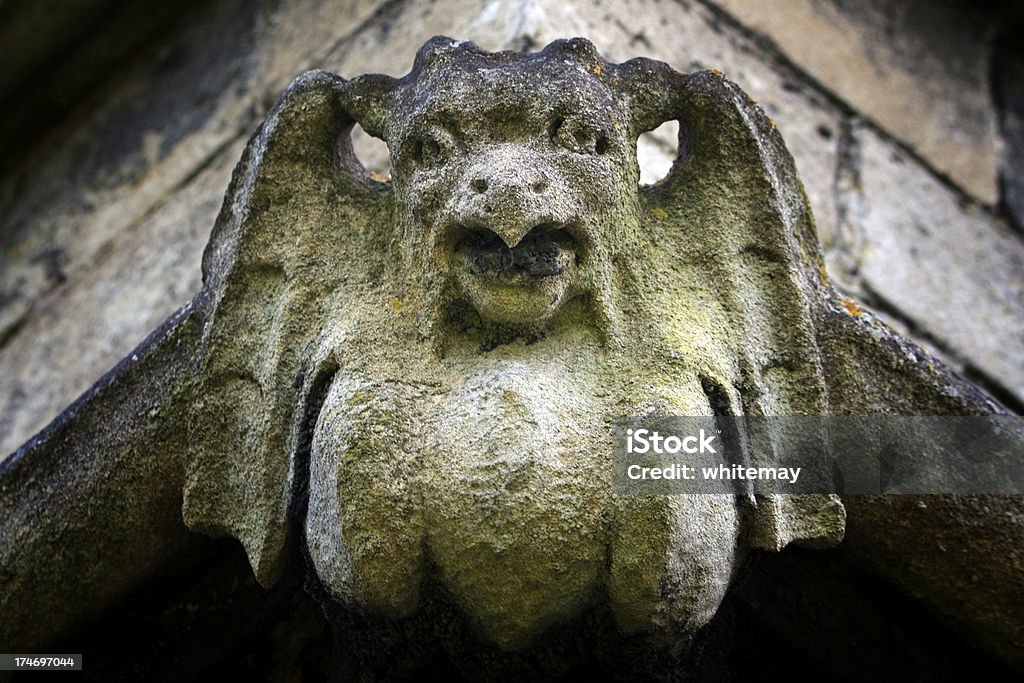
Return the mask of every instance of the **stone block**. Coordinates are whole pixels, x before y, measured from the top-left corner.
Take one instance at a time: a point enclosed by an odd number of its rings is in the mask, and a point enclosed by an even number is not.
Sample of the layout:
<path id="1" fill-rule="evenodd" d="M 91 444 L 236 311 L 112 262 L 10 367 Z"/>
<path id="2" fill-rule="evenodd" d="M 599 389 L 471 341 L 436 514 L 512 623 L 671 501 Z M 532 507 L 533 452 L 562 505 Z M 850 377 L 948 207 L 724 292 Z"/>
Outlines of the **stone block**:
<path id="1" fill-rule="evenodd" d="M 859 182 L 847 190 L 855 195 L 846 199 L 858 241 L 853 247 L 864 289 L 951 353 L 1017 398 L 1024 401 L 1024 245 L 1017 234 L 976 205 L 964 205 L 955 194 L 905 154 L 865 127 L 854 129 L 860 171 Z"/>
<path id="2" fill-rule="evenodd" d="M 996 113 L 989 91 L 990 28 L 972 21 L 969 13 L 960 5 L 921 0 L 899 3 L 871 0 L 842 1 L 795 0 L 767 3 L 744 0 L 714 0 L 714 4 L 728 12 L 736 21 L 769 39 L 788 59 L 853 109 L 905 144 L 981 202 L 991 205 L 997 201 L 997 179 L 1000 153 Z"/>

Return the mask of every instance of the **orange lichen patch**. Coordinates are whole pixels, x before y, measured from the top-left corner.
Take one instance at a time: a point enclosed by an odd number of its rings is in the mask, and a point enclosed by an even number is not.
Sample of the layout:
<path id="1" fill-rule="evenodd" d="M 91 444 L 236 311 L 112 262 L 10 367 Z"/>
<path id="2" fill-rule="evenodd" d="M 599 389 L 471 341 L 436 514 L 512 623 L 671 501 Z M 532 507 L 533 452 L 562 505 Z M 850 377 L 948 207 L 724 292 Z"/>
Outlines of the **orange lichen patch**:
<path id="1" fill-rule="evenodd" d="M 823 263 L 819 265 L 819 271 L 821 283 L 827 287 L 829 283 L 827 272 L 824 264 Z"/>
<path id="2" fill-rule="evenodd" d="M 720 71 L 716 69 L 709 69 L 708 72 L 712 75 L 720 78 L 724 78 L 724 74 Z"/>
<path id="3" fill-rule="evenodd" d="M 863 310 L 859 308 L 855 302 L 840 297 L 839 300 L 840 302 L 851 316 L 856 317 L 861 317 L 863 314 Z"/>

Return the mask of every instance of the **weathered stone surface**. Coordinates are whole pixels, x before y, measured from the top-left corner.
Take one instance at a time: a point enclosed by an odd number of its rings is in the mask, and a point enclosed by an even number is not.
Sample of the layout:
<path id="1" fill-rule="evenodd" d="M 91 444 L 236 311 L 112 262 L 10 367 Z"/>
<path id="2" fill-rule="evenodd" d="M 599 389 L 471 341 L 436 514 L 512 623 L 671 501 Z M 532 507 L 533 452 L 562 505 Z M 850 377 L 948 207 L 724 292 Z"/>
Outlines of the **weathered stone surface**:
<path id="1" fill-rule="evenodd" d="M 199 334 L 201 310 L 189 307 L 168 319 L 150 338 L 97 383 L 49 427 L 0 465 L 0 586 L 0 646 L 7 651 L 34 650 L 86 618 L 94 617 L 156 570 L 188 552 L 198 539 L 187 533 L 179 515 L 188 436 L 179 420 L 187 417 L 191 401 L 183 397 Z"/>
<path id="2" fill-rule="evenodd" d="M 1003 200 L 1006 208 L 1019 231 L 1024 231 L 1024 156 L 1020 152 L 1024 147 L 1024 57 L 1005 48 L 996 57 L 994 84 L 997 98 L 1000 104 L 1001 130 L 1006 143 L 1000 180 Z"/>
<path id="3" fill-rule="evenodd" d="M 997 132 L 997 118 L 989 87 L 990 30 L 958 7 L 926 0 L 894 4 L 880 0 L 858 0 L 854 2 L 791 0 L 781 3 L 761 3 L 742 0 L 716 0 L 712 3 L 725 9 L 740 23 L 769 37 L 784 54 L 819 83 L 916 152 L 983 203 L 993 205 L 998 199 L 997 180 L 1001 149 Z"/>
<path id="4" fill-rule="evenodd" d="M 59 287 L 43 299 L 36 314 L 29 317 L 14 339 L 0 349 L 0 377 L 4 377 L 4 392 L 0 397 L 0 453 L 8 454 L 50 421 L 49 406 L 69 404 L 96 381 L 95 367 L 111 367 L 139 342 L 139 328 L 154 329 L 168 316 L 166 312 L 186 302 L 201 286 L 200 265 L 202 250 L 223 198 L 211 194 L 211 188 L 226 187 L 245 142 L 239 141 L 225 149 L 209 167 L 147 217 L 118 236 L 117 246 L 108 257 L 78 275 L 74 283 Z M 151 245 L 163 243 L 169 248 L 153 249 Z"/>
<path id="5" fill-rule="evenodd" d="M 843 498 L 850 512 L 848 535 L 841 552 L 886 577 L 898 574 L 897 583 L 916 598 L 924 602 L 964 635 L 968 642 L 999 652 L 1002 657 L 1019 668 L 1024 668 L 1024 624 L 1020 616 L 1024 611 L 1024 552 L 1020 543 L 1024 526 L 1024 504 L 1018 496 L 854 496 Z"/>
<path id="6" fill-rule="evenodd" d="M 420 45 L 434 35 L 466 35 L 488 50 L 517 49 L 524 47 L 522 26 L 535 3 L 524 0 L 509 2 L 486 2 L 482 0 L 451 0 L 443 3 L 431 0 L 423 3 L 393 3 L 384 8 L 346 41 L 340 41 L 317 66 L 339 74 L 379 73 L 397 76 L 407 72 L 414 56 L 413 46 Z M 353 145 L 357 155 L 369 171 L 385 176 L 390 173 L 386 146 L 378 141 L 371 141 L 360 127 L 353 136 Z"/>
<path id="7" fill-rule="evenodd" d="M 346 118 L 330 109 L 332 81 L 321 73 L 299 80 L 250 149 L 245 172 L 207 254 L 208 287 L 218 290 L 200 388 L 206 408 L 193 425 L 195 451 L 186 484 L 185 517 L 192 528 L 230 534 L 243 541 L 261 581 L 275 578 L 286 542 L 290 465 L 279 457 L 312 428 L 306 536 L 314 566 L 329 595 L 344 608 L 403 619 L 417 615 L 422 581 L 438 580 L 484 638 L 505 651 L 531 648 L 548 629 L 579 616 L 605 593 L 624 633 L 688 633 L 711 618 L 733 571 L 737 544 L 777 549 L 794 540 L 834 541 L 843 515 L 835 502 L 803 507 L 783 500 L 757 508 L 748 537 L 740 535 L 741 503 L 731 500 L 614 501 L 603 478 L 577 458 L 601 450 L 609 418 L 661 400 L 683 412 L 710 412 L 709 385 L 738 412 L 767 399 L 774 409 L 823 410 L 821 382 L 806 346 L 813 323 L 799 308 L 782 323 L 755 304 L 771 291 L 790 312 L 800 294 L 787 276 L 764 282 L 748 273 L 716 274 L 718 268 L 760 267 L 740 250 L 792 250 L 802 275 L 821 286 L 818 260 L 786 241 L 809 220 L 786 157 L 766 120 L 733 86 L 708 73 L 686 80 L 655 61 L 606 64 L 585 41 L 558 42 L 541 55 L 493 54 L 447 39 L 432 39 L 403 80 L 374 76 L 334 85 L 344 113 L 390 144 L 393 184 L 376 184 L 344 155 L 338 177 L 324 174 L 337 134 L 346 135 Z M 634 146 L 636 135 L 678 117 L 701 142 L 691 153 L 696 160 L 641 198 Z M 787 369 L 775 370 L 723 320 L 756 327 L 767 344 L 792 349 Z M 654 397 L 628 379 L 630 367 L 655 353 Z M 741 366 L 772 389 L 747 400 L 739 387 Z M 305 410 L 294 411 L 295 372 L 303 376 Z M 660 257 L 658 244 L 678 244 L 692 254 L 679 263 L 674 249 Z M 780 178 L 780 194 L 769 194 L 764 165 Z M 669 288 L 654 274 L 674 270 L 686 273 Z M 611 538 L 601 529 L 608 514 L 619 521 Z M 735 254 L 711 265 L 709 255 L 723 249 Z M 268 329 L 268 342 L 239 332 Z M 325 254 L 316 235 L 335 234 Z M 741 293 L 720 290 L 737 277 Z M 722 157 L 729 148 L 747 164 Z M 611 575 L 602 568 L 610 551 Z"/>
<path id="8" fill-rule="evenodd" d="M 964 359 L 1019 399 L 1024 398 L 1024 245 L 1017 234 L 975 206 L 962 206 L 956 195 L 867 128 L 858 128 L 854 133 L 859 182 L 846 189 L 844 201 L 849 207 L 848 224 L 856 242 L 850 246 L 863 285 L 870 294 L 936 338 L 949 352 Z"/>
<path id="9" fill-rule="evenodd" d="M 841 552 L 857 566 L 867 568 L 924 605 L 929 612 L 940 615 L 964 637 L 1019 669 L 1024 667 L 1021 647 L 1024 630 L 1019 608 L 1024 597 L 1019 549 L 1024 543 L 1024 519 L 1020 497 L 1006 496 L 847 496 L 849 540 Z M 960 379 L 951 380 L 935 359 L 897 335 L 870 312 L 847 301 L 828 312 L 829 323 L 819 326 L 822 361 L 837 393 L 845 397 L 844 411 L 851 414 L 942 415 L 996 414 L 1002 409 L 990 398 Z"/>
<path id="10" fill-rule="evenodd" d="M 809 506 L 767 500 L 755 509 L 734 497 L 615 501 L 589 455 L 604 449 L 609 417 L 664 402 L 683 412 L 710 412 L 712 403 L 736 413 L 762 404 L 821 411 L 824 389 L 809 342 L 814 323 L 801 301 L 799 282 L 821 283 L 815 254 L 791 242 L 809 219 L 777 133 L 737 89 L 711 73 L 685 78 L 657 62 L 606 63 L 585 40 L 555 43 L 541 55 L 493 54 L 446 39 L 433 39 L 405 80 L 367 77 L 348 83 L 319 71 L 297 80 L 247 148 L 204 258 L 204 288 L 190 308 L 82 404 L 88 414 L 135 386 L 145 409 L 124 411 L 120 428 L 80 442 L 113 458 L 132 457 L 132 477 L 161 476 L 166 488 L 179 479 L 151 465 L 153 442 L 176 451 L 164 464 L 175 471 L 184 451 L 184 519 L 191 528 L 241 539 L 260 580 L 273 581 L 283 569 L 295 482 L 308 487 L 307 542 L 319 579 L 341 607 L 403 619 L 418 611 L 417 586 L 439 580 L 476 630 L 502 650 L 528 649 L 549 629 L 580 616 L 606 593 L 620 630 L 655 636 L 679 653 L 678 632 L 691 634 L 714 615 L 744 547 L 781 548 L 794 539 L 833 543 L 842 532 L 842 508 L 834 498 Z M 641 197 L 634 141 L 639 134 L 677 117 L 700 142 L 687 165 Z M 339 168 L 335 154 L 355 121 L 391 144 L 395 181 L 384 185 L 368 177 L 344 144 Z M 779 249 L 797 268 L 790 277 L 761 280 L 744 271 L 739 291 L 722 290 L 726 273 L 748 261 L 739 255 L 709 262 L 714 247 L 740 252 L 754 243 L 759 254 Z M 5 467 L 10 482 L 56 464 L 65 431 L 90 427 L 70 413 Z M 790 355 L 787 370 L 771 369 L 726 322 L 756 327 L 762 340 Z M 558 258 L 524 272 L 481 262 L 476 254 L 509 248 L 524 258 L 546 254 L 549 245 Z M 28 615 L 69 589 L 46 583 L 19 589 Z M 58 516 L 29 528 L 4 529 L 46 548 Z M 7 567 L 30 567 L 29 543 L 7 543 Z M 653 387 L 627 379 L 653 353 Z M 658 246 L 671 242 L 694 252 L 684 265 Z M 761 393 L 744 396 L 740 366 L 745 377 L 760 377 Z M 681 267 L 685 272 L 671 288 L 654 274 Z M 795 312 L 779 321 L 767 314 L 778 305 Z M 12 510 L 28 509 L 12 486 Z M 144 379 L 153 372 L 169 373 L 148 388 Z M 783 185 L 773 194 L 764 167 Z M 100 518 L 111 508 L 95 500 Z M 473 522 L 490 509 L 490 523 Z M 80 493 L 61 502 L 74 508 Z"/>
<path id="11" fill-rule="evenodd" d="M 19 171 L 0 182 L 0 377 L 6 390 L 0 401 L 0 458 L 4 457 L 51 419 L 116 360 L 132 349 L 155 325 L 187 301 L 211 221 L 226 185 L 226 173 L 237 158 L 237 149 L 293 75 L 313 64 L 341 37 L 371 14 L 375 2 L 307 1 L 273 6 L 240 2 L 211 3 L 194 10 L 186 28 L 154 47 L 120 78 L 109 85 L 101 100 L 75 117 Z M 142 227 L 156 207 L 165 207 L 159 219 L 162 231 Z M 144 277 L 133 262 L 147 262 Z M 220 167 L 220 173 L 204 173 L 207 166 Z M 182 282 L 182 268 L 192 273 Z M 180 224 L 171 219 L 179 211 Z"/>

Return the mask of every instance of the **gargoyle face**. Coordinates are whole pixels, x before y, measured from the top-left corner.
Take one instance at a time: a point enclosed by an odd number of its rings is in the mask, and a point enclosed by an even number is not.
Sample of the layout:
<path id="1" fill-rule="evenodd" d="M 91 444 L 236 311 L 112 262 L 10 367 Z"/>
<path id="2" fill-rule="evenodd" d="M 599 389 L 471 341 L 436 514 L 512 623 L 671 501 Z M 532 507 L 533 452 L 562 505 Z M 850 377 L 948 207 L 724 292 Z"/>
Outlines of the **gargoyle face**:
<path id="1" fill-rule="evenodd" d="M 605 226 L 613 222 L 618 191 L 630 166 L 624 136 L 616 135 L 614 123 L 602 110 L 586 118 L 578 112 L 596 109 L 576 102 L 556 102 L 528 108 L 525 96 L 511 107 L 488 112 L 471 121 L 468 116 L 445 120 L 431 111 L 416 119 L 399 155 L 400 166 L 412 166 L 401 189 L 403 205 L 431 236 L 433 258 L 482 317 L 505 323 L 525 323 L 549 318 L 566 299 L 586 289 L 584 273 L 592 267 Z"/>
<path id="2" fill-rule="evenodd" d="M 396 204 L 406 231 L 428 246 L 421 256 L 424 271 L 442 273 L 446 299 L 467 301 L 484 319 L 511 325 L 534 323 L 551 318 L 567 300 L 599 290 L 618 236 L 629 233 L 636 220 L 638 172 L 626 98 L 612 86 L 603 61 L 587 42 L 569 42 L 562 47 L 565 59 L 502 60 L 488 53 L 469 51 L 453 41 L 435 43 L 422 50 L 414 71 L 419 77 L 394 89 L 390 128 L 385 133 L 391 151 Z M 447 52 L 458 50 L 462 65 L 454 70 L 447 65 Z M 565 88 L 567 72 L 576 87 Z"/>

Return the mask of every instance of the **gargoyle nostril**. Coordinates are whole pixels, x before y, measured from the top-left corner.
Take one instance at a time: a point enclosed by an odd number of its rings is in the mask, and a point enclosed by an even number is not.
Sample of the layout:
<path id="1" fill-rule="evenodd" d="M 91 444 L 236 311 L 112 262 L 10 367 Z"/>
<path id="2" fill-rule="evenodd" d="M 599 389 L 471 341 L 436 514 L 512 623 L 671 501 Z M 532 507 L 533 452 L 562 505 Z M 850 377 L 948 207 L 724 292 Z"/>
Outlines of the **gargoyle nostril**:
<path id="1" fill-rule="evenodd" d="M 487 191 L 488 187 L 487 181 L 481 178 L 471 180 L 471 187 L 475 192 L 479 193 L 483 193 Z"/>
<path id="2" fill-rule="evenodd" d="M 549 184 L 547 178 L 542 178 L 532 183 L 530 187 L 532 192 L 536 194 L 539 194 L 543 192 L 547 189 Z"/>

